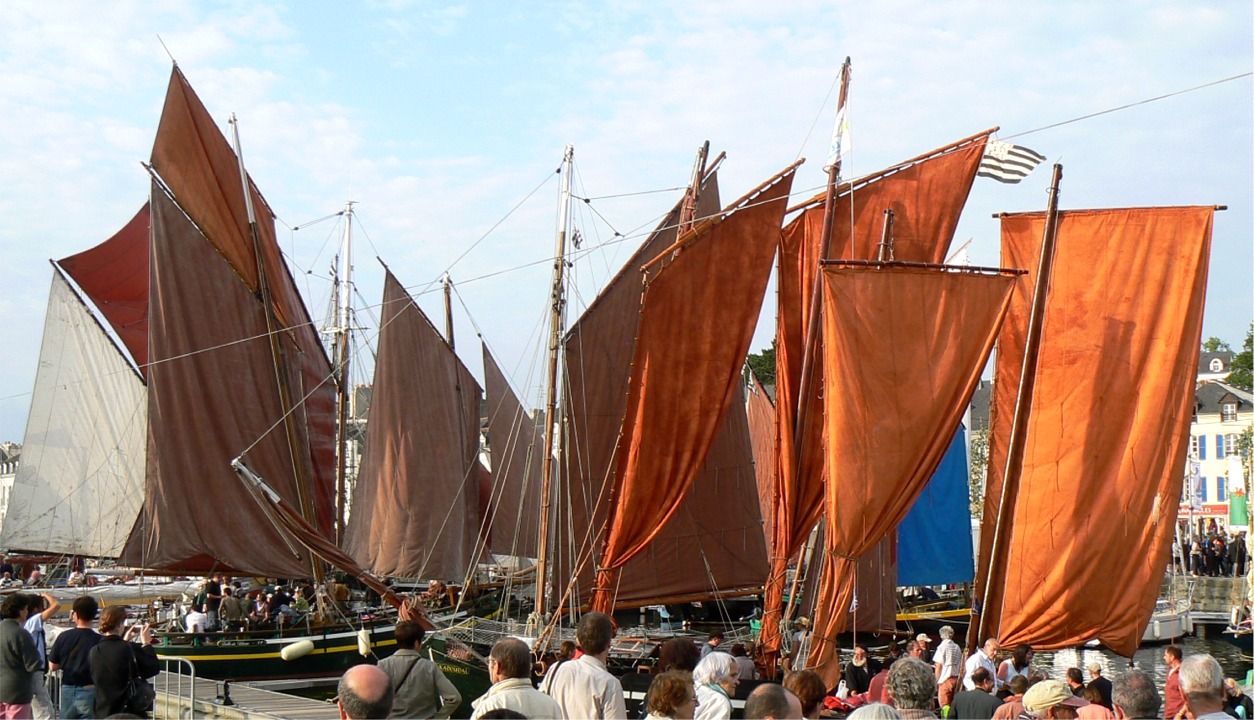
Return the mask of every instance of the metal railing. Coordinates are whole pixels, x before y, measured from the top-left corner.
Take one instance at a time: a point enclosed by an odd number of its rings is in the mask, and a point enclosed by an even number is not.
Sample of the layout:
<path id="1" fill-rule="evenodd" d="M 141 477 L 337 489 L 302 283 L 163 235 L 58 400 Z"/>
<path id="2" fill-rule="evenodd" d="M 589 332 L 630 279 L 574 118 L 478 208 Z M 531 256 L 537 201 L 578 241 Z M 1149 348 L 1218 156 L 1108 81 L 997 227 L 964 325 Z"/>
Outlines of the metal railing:
<path id="1" fill-rule="evenodd" d="M 178 717 L 193 717 L 195 713 L 195 694 L 197 678 L 194 665 L 189 659 L 173 656 L 157 655 L 163 669 L 154 680 L 154 686 L 158 694 L 157 704 L 168 708 L 172 706 L 178 708 Z M 160 713 L 160 717 L 171 717 L 170 712 Z M 154 711 L 154 716 L 159 715 Z"/>

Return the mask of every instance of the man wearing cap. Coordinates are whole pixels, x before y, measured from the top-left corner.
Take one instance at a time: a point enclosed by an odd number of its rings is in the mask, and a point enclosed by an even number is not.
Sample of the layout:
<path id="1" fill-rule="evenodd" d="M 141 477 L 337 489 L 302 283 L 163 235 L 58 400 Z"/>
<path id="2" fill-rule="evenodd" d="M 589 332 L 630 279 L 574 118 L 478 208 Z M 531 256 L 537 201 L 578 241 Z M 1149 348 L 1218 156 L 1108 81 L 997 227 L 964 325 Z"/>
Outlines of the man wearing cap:
<path id="1" fill-rule="evenodd" d="M 1180 687 L 1190 717 L 1194 720 L 1225 720 L 1230 717 L 1223 709 L 1225 696 L 1223 671 L 1217 661 L 1208 654 L 1197 654 L 1183 660 L 1179 669 Z"/>
<path id="2" fill-rule="evenodd" d="M 961 648 L 953 641 L 954 629 L 947 625 L 941 627 L 939 632 L 941 640 L 932 658 L 938 691 L 938 701 L 942 708 L 950 705 L 957 688 L 963 661 Z"/>
<path id="3" fill-rule="evenodd" d="M 1070 720 L 1078 717 L 1077 708 L 1089 704 L 1084 699 L 1074 695 L 1065 683 L 1057 680 L 1049 679 L 1037 683 L 1028 689 L 1023 698 L 1024 716 L 1044 720 L 1065 719 Z"/>
<path id="4" fill-rule="evenodd" d="M 916 642 L 923 646 L 925 653 L 930 649 L 930 645 L 931 641 L 930 637 L 924 633 L 920 633 L 915 637 L 915 642 Z"/>
<path id="5" fill-rule="evenodd" d="M 1090 675 L 1090 681 L 1087 686 L 1095 689 L 1101 694 L 1101 699 L 1100 704 L 1108 709 L 1113 710 L 1113 706 L 1111 697 L 1112 691 L 1112 682 L 1102 676 L 1102 669 L 1100 663 L 1094 660 L 1089 662 L 1086 667 Z"/>

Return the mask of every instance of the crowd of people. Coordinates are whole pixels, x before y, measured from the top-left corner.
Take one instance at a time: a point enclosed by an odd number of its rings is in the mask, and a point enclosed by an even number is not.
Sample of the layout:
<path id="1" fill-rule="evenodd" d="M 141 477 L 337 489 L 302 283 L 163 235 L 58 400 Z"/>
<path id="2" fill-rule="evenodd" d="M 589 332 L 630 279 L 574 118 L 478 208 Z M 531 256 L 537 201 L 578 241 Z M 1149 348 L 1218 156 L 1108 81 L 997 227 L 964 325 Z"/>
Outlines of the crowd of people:
<path id="1" fill-rule="evenodd" d="M 1168 720 L 1214 720 L 1253 717 L 1254 709 L 1235 681 L 1224 678 L 1218 662 L 1204 653 L 1185 658 L 1177 646 L 1169 646 L 1163 654 L 1171 669 L 1161 694 L 1149 674 L 1133 668 L 1109 680 L 1098 663 L 1071 669 L 1057 679 L 1032 664 L 1033 651 L 1021 645 L 1003 659 L 999 642 L 991 638 L 967 658 L 953 639 L 953 628 L 945 627 L 936 650 L 930 651 L 931 638 L 920 634 L 899 656 L 882 665 L 861 646 L 855 647 L 837 688 L 828 688 L 819 674 L 808 669 L 789 671 L 780 682 L 761 682 L 748 694 L 737 692 L 745 675 L 735 643 L 729 653 L 722 634 L 715 632 L 700 648 L 689 638 L 674 638 L 660 644 L 642 709 L 631 717 L 649 720 L 727 720 L 733 715 L 733 698 L 744 695 L 743 718 L 815 718 L 847 715 L 850 720 L 925 719 L 988 720 L 1128 720 L 1147 717 Z M 492 688 L 471 703 L 471 718 L 627 719 L 628 713 L 622 682 L 606 668 L 614 629 L 609 616 L 588 612 L 577 626 L 577 643 L 564 648 L 547 667 L 537 666 L 526 643 L 514 638 L 501 639 L 492 649 L 488 662 Z M 354 667 L 340 680 L 338 702 L 343 718 L 410 717 L 449 717 L 461 700 L 433 662 L 405 655 L 394 662 Z"/>
<path id="2" fill-rule="evenodd" d="M 1171 720 L 1216 720 L 1232 717 L 1254 720 L 1254 707 L 1233 679 L 1225 679 L 1218 663 L 1208 654 L 1185 656 L 1178 646 L 1166 646 L 1163 657 L 1169 669 L 1161 694 L 1149 674 L 1134 668 L 1108 680 L 1098 662 L 1070 669 L 1057 679 L 1033 664 L 1033 649 L 1020 645 L 1003 658 L 999 641 L 991 638 L 966 657 L 946 626 L 934 651 L 929 637 L 921 634 L 882 664 L 860 644 L 854 648 L 837 687 L 829 687 L 813 669 L 789 670 L 779 682 L 760 681 L 750 693 L 739 692 L 742 681 L 756 679 L 760 672 L 738 642 L 728 647 L 721 633 L 714 632 L 701 647 L 688 638 L 673 638 L 659 645 L 652 678 L 637 718 L 649 720 L 729 720 L 741 695 L 744 718 L 814 718 L 847 715 L 851 720 L 920 719 L 987 720 L 1128 720 L 1141 717 Z M 425 634 L 421 624 L 404 618 L 396 626 L 397 651 L 377 664 L 356 665 L 340 678 L 337 701 L 342 718 L 448 718 L 468 701 L 471 718 L 627 719 L 628 711 L 622 683 L 607 667 L 615 626 L 607 614 L 587 612 L 578 623 L 575 643 L 566 642 L 552 662 L 537 663 L 527 643 L 512 637 L 497 642 L 487 658 L 491 688 L 479 698 L 464 698 L 436 663 L 420 653 Z M 115 605 L 101 611 L 91 595 L 75 599 L 70 615 L 74 628 L 61 632 L 49 646 L 43 625 L 60 607 L 50 594 L 15 593 L 5 597 L 0 607 L 0 718 L 107 717 L 127 710 L 127 685 L 156 675 L 159 667 L 150 626 L 126 624 L 127 609 Z M 61 672 L 60 706 L 54 708 L 46 690 L 45 672 Z M 204 592 L 230 598 L 229 588 L 208 588 Z"/>
<path id="3" fill-rule="evenodd" d="M 127 691 L 132 679 L 146 680 L 159 674 L 159 664 L 154 646 L 155 638 L 149 625 L 127 625 L 128 611 L 123 606 L 109 606 L 101 613 L 97 601 L 91 596 L 80 597 L 73 603 L 70 615 L 74 628 L 61 632 L 51 646 L 47 645 L 43 624 L 59 607 L 57 600 L 48 594 L 15 593 L 5 596 L 0 608 L 0 719 L 36 718 L 40 720 L 55 718 L 102 718 L 136 710 L 127 704 Z M 45 673 L 61 671 L 61 689 L 59 707 L 54 707 L 48 694 Z M 99 633 L 92 628 L 99 614 Z"/>
<path id="4" fill-rule="evenodd" d="M 1191 536 L 1185 535 L 1180 544 L 1175 564 L 1179 573 L 1196 576 L 1223 577 L 1240 577 L 1245 575 L 1248 561 L 1248 551 L 1245 530 L 1239 530 L 1229 534 L 1220 529 L 1212 517 L 1204 532 L 1200 530 Z"/>

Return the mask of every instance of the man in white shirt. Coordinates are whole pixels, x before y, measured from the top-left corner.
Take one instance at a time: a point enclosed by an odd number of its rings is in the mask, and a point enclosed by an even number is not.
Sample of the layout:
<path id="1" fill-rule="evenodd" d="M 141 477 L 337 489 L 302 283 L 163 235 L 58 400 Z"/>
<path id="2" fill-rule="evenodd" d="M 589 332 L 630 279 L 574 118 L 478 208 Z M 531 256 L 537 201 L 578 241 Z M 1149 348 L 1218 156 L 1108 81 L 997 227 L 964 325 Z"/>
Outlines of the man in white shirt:
<path id="1" fill-rule="evenodd" d="M 954 629 L 947 625 L 940 628 L 939 634 L 942 639 L 933 656 L 934 669 L 938 690 L 938 700 L 942 708 L 950 704 L 956 692 L 963 664 L 963 654 L 961 649 L 953 639 Z"/>
<path id="2" fill-rule="evenodd" d="M 546 679 L 544 689 L 560 706 L 565 720 L 595 719 L 600 720 L 626 720 L 627 715 L 621 682 L 605 669 L 613 634 L 613 626 L 610 617 L 604 613 L 592 612 L 585 614 L 578 625 L 576 639 L 583 654 L 576 660 L 563 663 L 555 668 Z"/>
<path id="3" fill-rule="evenodd" d="M 976 651 L 966 662 L 964 667 L 963 686 L 965 690 L 974 690 L 976 686 L 971 677 L 976 668 L 984 666 L 995 680 L 994 695 L 1000 687 L 996 679 L 996 659 L 1001 646 L 996 638 L 987 638 L 981 650 Z"/>
<path id="4" fill-rule="evenodd" d="M 534 720 L 560 720 L 562 713 L 560 706 L 550 697 L 532 687 L 530 680 L 531 652 L 526 643 L 516 638 L 505 638 L 494 644 L 488 659 L 489 674 L 493 684 L 485 694 L 472 702 L 473 710 L 470 720 L 476 720 L 492 710 L 503 709 L 512 710 Z"/>

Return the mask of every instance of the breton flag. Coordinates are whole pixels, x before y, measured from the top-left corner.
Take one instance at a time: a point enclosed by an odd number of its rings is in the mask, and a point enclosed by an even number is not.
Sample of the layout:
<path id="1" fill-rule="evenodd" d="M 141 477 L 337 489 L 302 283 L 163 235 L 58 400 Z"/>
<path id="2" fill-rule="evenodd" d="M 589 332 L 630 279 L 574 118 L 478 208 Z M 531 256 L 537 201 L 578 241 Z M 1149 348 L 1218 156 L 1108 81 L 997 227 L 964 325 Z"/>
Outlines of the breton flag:
<path id="1" fill-rule="evenodd" d="M 1006 142 L 989 139 L 976 176 L 992 178 L 1004 183 L 1018 183 L 1046 158 L 1029 149 Z"/>
<path id="2" fill-rule="evenodd" d="M 849 152 L 851 145 L 850 127 L 845 106 L 841 107 L 837 113 L 826 163 L 823 170 L 828 171 L 839 162 L 843 162 L 844 156 Z"/>

